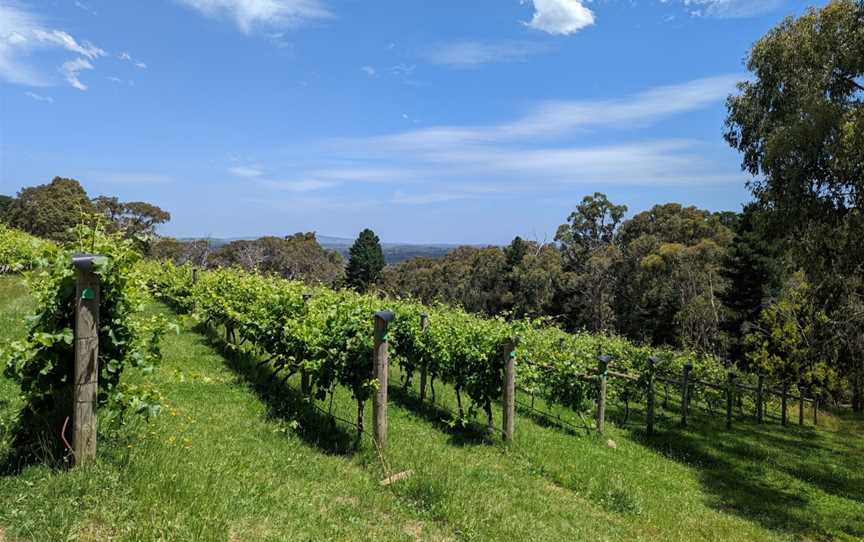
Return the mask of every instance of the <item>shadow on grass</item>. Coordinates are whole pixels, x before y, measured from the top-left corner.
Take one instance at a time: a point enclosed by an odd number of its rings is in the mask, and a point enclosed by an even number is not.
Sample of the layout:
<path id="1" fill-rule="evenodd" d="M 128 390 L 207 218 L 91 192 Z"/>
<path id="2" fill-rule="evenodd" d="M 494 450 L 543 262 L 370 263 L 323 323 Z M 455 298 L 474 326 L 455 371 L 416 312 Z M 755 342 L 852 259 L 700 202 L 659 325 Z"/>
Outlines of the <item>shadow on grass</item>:
<path id="1" fill-rule="evenodd" d="M 864 482 L 851 474 L 861 470 L 856 466 L 847 466 L 843 469 L 848 475 L 830 468 L 835 462 L 854 461 L 853 457 L 839 457 L 825 437 L 812 429 L 774 425 L 759 425 L 751 421 L 736 420 L 734 428 L 728 431 L 714 420 L 701 416 L 693 419 L 689 430 L 675 424 L 662 426 L 658 435 L 648 438 L 642 430 L 633 431 L 632 436 L 644 445 L 672 459 L 697 469 L 702 487 L 713 497 L 708 504 L 720 511 L 740 515 L 773 530 L 806 538 L 832 538 L 840 534 L 853 537 L 864 537 L 864 507 L 851 507 L 849 503 L 836 503 L 832 509 L 821 503 L 819 510 L 809 509 L 814 496 L 806 486 L 840 497 L 862 501 Z"/>
<path id="2" fill-rule="evenodd" d="M 206 344 L 218 352 L 225 360 L 228 367 L 239 377 L 246 381 L 262 403 L 266 405 L 268 418 L 289 422 L 297 421 L 300 426 L 294 431 L 304 442 L 330 454 L 347 456 L 352 455 L 357 451 L 357 442 L 356 433 L 347 430 L 338 423 L 335 417 L 322 412 L 299 391 L 293 388 L 282 380 L 282 375 L 274 375 L 273 371 L 266 367 L 259 367 L 259 360 L 251 354 L 231 349 L 213 328 L 201 325 L 194 330 L 202 335 Z"/>
<path id="3" fill-rule="evenodd" d="M 449 435 L 448 443 L 455 446 L 484 445 L 495 444 L 490 431 L 486 426 L 470 419 L 463 425 L 451 423 L 454 418 L 454 414 L 442 406 L 424 401 L 420 401 L 419 397 L 411 390 L 401 386 L 393 385 L 388 388 L 388 398 L 395 403 L 419 416 L 443 432 Z"/>

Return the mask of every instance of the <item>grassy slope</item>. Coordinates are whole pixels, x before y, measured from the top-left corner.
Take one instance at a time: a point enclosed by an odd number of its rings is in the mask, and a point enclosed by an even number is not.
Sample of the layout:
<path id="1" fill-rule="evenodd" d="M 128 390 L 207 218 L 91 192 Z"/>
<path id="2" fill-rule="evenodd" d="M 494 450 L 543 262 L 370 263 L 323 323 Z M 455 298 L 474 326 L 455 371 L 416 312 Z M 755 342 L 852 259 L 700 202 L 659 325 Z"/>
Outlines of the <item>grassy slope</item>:
<path id="1" fill-rule="evenodd" d="M 129 426 L 100 444 L 100 461 L 91 469 L 64 472 L 36 466 L 0 479 L 0 539 L 60 540 L 70 538 L 101 540 L 113 535 L 122 539 L 251 540 L 337 540 L 488 539 L 537 540 L 595 539 L 756 540 L 864 537 L 864 444 L 861 421 L 832 419 L 833 431 L 739 423 L 731 433 L 721 429 L 722 421 L 697 416 L 690 431 L 674 430 L 671 413 L 661 435 L 648 444 L 643 440 L 636 423 L 609 428 L 615 450 L 597 436 L 573 435 L 519 416 L 516 442 L 508 447 L 468 430 L 455 431 L 440 422 L 442 412 L 418 404 L 392 384 L 391 439 L 385 459 L 391 473 L 412 468 L 414 476 L 382 490 L 377 483 L 386 473 L 368 440 L 357 454 L 347 450 L 351 429 L 301 405 L 292 380 L 284 388 L 253 369 L 253 360 L 221 355 L 217 342 L 186 328 L 164 340 L 165 362 L 153 378 L 168 401 L 164 413 L 150 423 Z M 0 278 L 0 341 L 22 334 L 27 295 L 16 279 Z M 14 398 L 15 387 L 0 377 L 0 420 L 8 420 L 19 404 Z M 353 406 L 347 393 L 339 392 L 333 411 L 350 420 Z M 453 405 L 452 395 L 439 389 L 440 401 Z"/>

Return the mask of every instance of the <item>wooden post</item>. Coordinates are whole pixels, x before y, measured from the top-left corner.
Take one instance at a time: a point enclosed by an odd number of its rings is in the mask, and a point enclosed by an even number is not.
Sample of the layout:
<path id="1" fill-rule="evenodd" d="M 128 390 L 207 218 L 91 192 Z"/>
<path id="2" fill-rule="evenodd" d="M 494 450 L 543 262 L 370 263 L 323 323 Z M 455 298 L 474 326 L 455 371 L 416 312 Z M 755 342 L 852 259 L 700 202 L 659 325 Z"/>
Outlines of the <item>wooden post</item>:
<path id="1" fill-rule="evenodd" d="M 428 368 L 425 361 L 421 367 L 420 382 L 420 402 L 424 401 L 426 396 L 426 390 L 428 374 Z M 428 314 L 423 312 L 420 316 L 421 333 L 426 334 L 428 327 Z"/>
<path id="2" fill-rule="evenodd" d="M 598 391 L 597 406 L 596 421 L 597 429 L 600 434 L 604 434 L 605 426 L 606 391 L 607 388 L 608 367 L 611 357 L 604 355 L 598 356 Z"/>
<path id="3" fill-rule="evenodd" d="M 73 423 L 73 440 L 72 444 L 75 466 L 84 465 L 94 460 L 96 453 L 97 428 L 98 364 L 98 342 L 100 291 L 99 279 L 95 272 L 96 267 L 105 257 L 77 254 L 73 256 L 72 262 L 76 270 L 76 282 L 74 348 Z"/>
<path id="4" fill-rule="evenodd" d="M 504 376 L 502 406 L 503 404 L 502 422 L 503 436 L 504 440 L 509 442 L 513 440 L 515 420 L 515 390 L 516 370 L 515 366 L 516 356 L 516 350 L 519 341 L 518 337 L 512 339 L 505 344 L 504 353 Z"/>
<path id="5" fill-rule="evenodd" d="M 389 366 L 388 339 L 387 333 L 389 322 L 393 320 L 394 314 L 389 311 L 375 312 L 373 363 L 373 376 L 377 379 L 378 387 L 374 396 L 373 405 L 374 429 L 374 439 L 379 449 L 385 449 L 387 440 L 387 406 Z"/>
<path id="6" fill-rule="evenodd" d="M 729 370 L 727 377 L 727 384 L 726 397 L 727 401 L 726 410 L 726 426 L 727 430 L 732 429 L 732 418 L 734 389 L 735 373 Z"/>
<path id="7" fill-rule="evenodd" d="M 305 396 L 309 396 L 311 392 L 311 386 L 309 374 L 306 370 L 301 369 L 301 393 Z M 312 297 L 312 293 L 307 292 L 302 295 L 304 306 L 308 306 L 309 301 Z"/>
<path id="8" fill-rule="evenodd" d="M 655 375 L 657 359 L 653 355 L 647 359 L 648 369 L 647 392 L 647 412 L 646 416 L 647 432 L 647 436 L 654 436 L 655 402 Z"/>
<path id="9" fill-rule="evenodd" d="M 686 428 L 687 422 L 689 406 L 689 377 L 693 367 L 689 362 L 683 366 L 682 383 L 682 387 L 681 394 L 682 392 L 681 409 L 681 425 Z"/>
<path id="10" fill-rule="evenodd" d="M 763 423 L 764 413 L 764 400 L 763 396 L 764 390 L 764 376 L 761 374 L 759 374 L 757 380 L 757 394 L 756 415 L 756 419 L 759 424 Z"/>
<path id="11" fill-rule="evenodd" d="M 788 423 L 787 403 L 788 395 L 788 383 L 784 383 L 782 387 L 781 398 L 781 424 L 785 427 Z"/>
<path id="12" fill-rule="evenodd" d="M 194 267 L 193 266 L 192 273 L 192 283 L 193 285 L 197 284 L 198 278 L 198 269 Z"/>
<path id="13" fill-rule="evenodd" d="M 804 426 L 804 386 L 799 384 L 798 388 L 799 392 L 799 426 Z"/>
<path id="14" fill-rule="evenodd" d="M 818 426 L 818 399 L 814 393 L 812 401 L 813 401 L 813 421 L 814 427 Z"/>

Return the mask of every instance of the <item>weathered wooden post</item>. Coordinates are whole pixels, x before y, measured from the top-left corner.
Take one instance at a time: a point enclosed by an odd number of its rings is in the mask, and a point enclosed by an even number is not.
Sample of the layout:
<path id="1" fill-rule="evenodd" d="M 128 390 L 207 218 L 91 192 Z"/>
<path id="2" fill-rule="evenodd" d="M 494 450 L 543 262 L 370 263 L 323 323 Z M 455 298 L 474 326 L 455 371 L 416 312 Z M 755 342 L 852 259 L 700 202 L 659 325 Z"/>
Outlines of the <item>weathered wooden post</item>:
<path id="1" fill-rule="evenodd" d="M 787 426 L 788 422 L 787 402 L 788 398 L 788 383 L 784 382 L 782 387 L 781 394 L 781 423 L 783 426 Z"/>
<path id="2" fill-rule="evenodd" d="M 799 426 L 804 426 L 804 391 L 805 389 L 802 383 L 798 385 L 799 395 Z"/>
<path id="3" fill-rule="evenodd" d="M 311 387 L 310 378 L 308 373 L 305 369 L 301 369 L 301 392 L 304 396 L 308 396 L 311 392 Z M 308 307 L 308 303 L 312 297 L 312 293 L 306 291 L 302 296 L 304 307 Z"/>
<path id="4" fill-rule="evenodd" d="M 516 337 L 505 343 L 504 354 L 504 376 L 502 406 L 503 404 L 502 422 L 503 436 L 504 440 L 509 442 L 513 440 L 515 420 L 515 391 L 516 370 L 515 366 L 516 358 L 516 349 L 520 338 Z"/>
<path id="5" fill-rule="evenodd" d="M 426 396 L 426 390 L 428 374 L 428 368 L 425 362 L 421 365 L 420 384 L 420 401 L 423 402 Z M 421 333 L 425 334 L 428 329 L 428 313 L 421 313 L 420 318 Z"/>
<path id="6" fill-rule="evenodd" d="M 764 390 L 764 376 L 761 374 L 759 374 L 757 380 L 756 419 L 759 424 L 763 423 L 764 411 L 764 400 L 763 396 Z"/>
<path id="7" fill-rule="evenodd" d="M 818 400 L 817 396 L 813 393 L 813 400 L 812 398 L 813 406 L 813 421 L 814 427 L 818 426 Z"/>
<path id="8" fill-rule="evenodd" d="M 727 382 L 726 397 L 727 401 L 726 410 L 726 426 L 727 430 L 732 429 L 732 418 L 735 376 L 734 371 L 729 371 L 727 375 Z"/>
<path id="9" fill-rule="evenodd" d="M 394 314 L 389 311 L 380 311 L 375 313 L 373 363 L 373 376 L 377 379 L 378 387 L 374 396 L 373 405 L 374 429 L 374 439 L 379 449 L 385 449 L 387 438 L 387 406 L 389 367 L 388 338 L 388 324 L 394 319 Z"/>
<path id="10" fill-rule="evenodd" d="M 198 277 L 198 269 L 194 266 L 192 269 L 192 281 L 193 287 L 196 283 L 197 285 Z"/>
<path id="11" fill-rule="evenodd" d="M 655 356 L 650 356 L 647 361 L 648 374 L 647 377 L 647 410 L 646 414 L 647 434 L 649 436 L 654 436 L 655 404 L 655 376 L 657 360 Z"/>
<path id="12" fill-rule="evenodd" d="M 598 373 L 597 377 L 598 385 L 598 391 L 596 421 L 597 430 L 600 434 L 604 434 L 605 426 L 606 394 L 607 390 L 608 366 L 611 358 L 605 354 L 598 357 Z"/>
<path id="13" fill-rule="evenodd" d="M 98 361 L 98 342 L 100 294 L 100 284 L 95 267 L 105 261 L 105 257 L 83 254 L 75 254 L 71 260 L 76 271 L 76 286 L 74 344 L 73 426 L 73 440 L 72 444 L 75 466 L 85 465 L 95 459 L 97 434 L 97 406 L 99 366 Z"/>
<path id="14" fill-rule="evenodd" d="M 683 366 L 682 381 L 682 387 L 681 394 L 682 392 L 681 409 L 681 425 L 686 428 L 687 422 L 689 406 L 689 378 L 693 367 L 691 363 L 688 363 Z"/>

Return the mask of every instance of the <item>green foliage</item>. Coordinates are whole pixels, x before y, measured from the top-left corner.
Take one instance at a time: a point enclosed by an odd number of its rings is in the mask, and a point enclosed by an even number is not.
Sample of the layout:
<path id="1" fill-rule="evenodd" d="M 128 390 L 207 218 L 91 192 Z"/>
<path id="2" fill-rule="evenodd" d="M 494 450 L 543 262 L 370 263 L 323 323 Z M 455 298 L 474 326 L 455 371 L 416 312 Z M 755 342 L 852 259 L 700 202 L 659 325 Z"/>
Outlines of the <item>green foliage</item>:
<path id="1" fill-rule="evenodd" d="M 15 273 L 32 269 L 46 264 L 49 259 L 56 253 L 57 247 L 52 243 L 32 236 L 23 232 L 12 229 L 0 223 L 0 274 L 9 273 Z"/>
<path id="2" fill-rule="evenodd" d="M 20 439 L 22 444 L 32 444 L 33 439 L 43 430 L 57 436 L 57 417 L 70 412 L 69 402 L 74 370 L 74 348 L 73 341 L 75 293 L 75 272 L 70 261 L 74 252 L 98 253 L 108 258 L 96 271 L 100 281 L 99 372 L 99 404 L 109 416 L 118 416 L 129 411 L 150 415 L 158 411 L 157 394 L 151 389 L 127 384 L 120 380 L 126 368 L 134 367 L 147 374 L 160 359 L 159 340 L 165 329 L 164 318 L 146 318 L 142 315 L 145 287 L 142 277 L 135 267 L 140 257 L 129 240 L 104 233 L 100 227 L 80 225 L 73 230 L 76 239 L 64 249 L 56 252 L 49 264 L 30 273 L 26 279 L 38 306 L 25 339 L 4 345 L 0 357 L 5 363 L 5 375 L 18 381 L 27 404 L 22 414 Z"/>
<path id="3" fill-rule="evenodd" d="M 378 281 L 385 264 L 384 258 L 379 239 L 371 229 L 364 229 L 350 249 L 350 255 L 346 272 L 347 284 L 359 292 L 365 292 Z"/>
<path id="4" fill-rule="evenodd" d="M 9 225 L 39 237 L 60 241 L 68 241 L 75 237 L 68 231 L 81 221 L 83 217 L 94 211 L 94 207 L 78 180 L 55 177 L 51 183 L 22 189 L 7 211 L 6 220 Z"/>
<path id="5" fill-rule="evenodd" d="M 7 220 L 5 216 L 9 208 L 14 201 L 13 197 L 5 195 L 0 195 L 0 223 L 4 223 Z"/>

